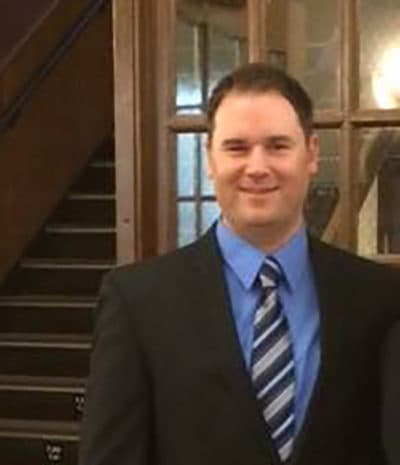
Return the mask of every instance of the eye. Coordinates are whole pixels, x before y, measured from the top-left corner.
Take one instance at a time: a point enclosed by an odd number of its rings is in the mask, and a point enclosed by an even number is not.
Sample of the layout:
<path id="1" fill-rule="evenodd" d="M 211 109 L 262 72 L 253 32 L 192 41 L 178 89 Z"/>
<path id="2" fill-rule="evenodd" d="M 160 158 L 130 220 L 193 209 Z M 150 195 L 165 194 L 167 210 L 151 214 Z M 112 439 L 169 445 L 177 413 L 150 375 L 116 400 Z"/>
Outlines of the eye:
<path id="1" fill-rule="evenodd" d="M 247 151 L 247 146 L 244 144 L 231 144 L 233 145 L 228 145 L 225 147 L 225 151 L 230 154 L 234 155 L 238 155 L 243 154 Z"/>
<path id="2" fill-rule="evenodd" d="M 272 143 L 269 148 L 274 151 L 282 152 L 290 149 L 290 144 L 286 142 L 277 141 Z"/>

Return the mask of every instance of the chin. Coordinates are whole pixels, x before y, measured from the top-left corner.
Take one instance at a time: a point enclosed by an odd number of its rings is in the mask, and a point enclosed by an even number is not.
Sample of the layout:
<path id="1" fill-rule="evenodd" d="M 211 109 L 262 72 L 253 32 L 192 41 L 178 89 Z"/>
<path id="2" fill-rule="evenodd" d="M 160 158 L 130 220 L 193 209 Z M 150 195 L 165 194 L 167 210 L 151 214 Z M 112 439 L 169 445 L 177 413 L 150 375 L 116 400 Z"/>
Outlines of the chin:
<path id="1" fill-rule="evenodd" d="M 257 211 L 249 212 L 243 215 L 242 217 L 245 222 L 256 227 L 260 227 L 265 226 L 272 225 L 280 221 L 280 217 L 272 212 L 266 212 L 266 208 L 264 208 Z"/>
<path id="2" fill-rule="evenodd" d="M 270 216 L 266 217 L 265 215 L 259 215 L 255 216 L 249 217 L 243 221 L 243 225 L 244 225 L 248 228 L 260 229 L 265 228 L 267 229 L 276 226 L 279 222 L 277 218 L 270 217 Z"/>

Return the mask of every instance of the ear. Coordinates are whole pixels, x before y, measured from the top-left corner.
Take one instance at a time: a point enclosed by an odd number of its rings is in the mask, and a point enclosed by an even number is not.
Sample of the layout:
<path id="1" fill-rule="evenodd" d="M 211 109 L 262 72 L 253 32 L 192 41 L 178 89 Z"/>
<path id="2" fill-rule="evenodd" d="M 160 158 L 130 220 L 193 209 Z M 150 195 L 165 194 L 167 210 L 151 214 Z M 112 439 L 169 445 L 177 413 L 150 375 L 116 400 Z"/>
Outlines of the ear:
<path id="1" fill-rule="evenodd" d="M 308 144 L 308 148 L 307 148 L 309 156 L 309 167 L 310 175 L 314 176 L 318 173 L 320 158 L 320 143 L 318 135 L 314 131 L 309 137 Z"/>

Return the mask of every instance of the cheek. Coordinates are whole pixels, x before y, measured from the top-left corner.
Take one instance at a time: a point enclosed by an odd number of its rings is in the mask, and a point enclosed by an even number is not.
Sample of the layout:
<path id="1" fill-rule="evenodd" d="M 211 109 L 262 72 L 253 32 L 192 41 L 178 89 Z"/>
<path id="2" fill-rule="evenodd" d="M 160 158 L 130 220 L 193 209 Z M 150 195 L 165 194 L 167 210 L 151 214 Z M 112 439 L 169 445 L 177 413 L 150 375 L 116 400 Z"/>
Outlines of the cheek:
<path id="1" fill-rule="evenodd" d="M 235 190 L 235 183 L 230 177 L 225 174 L 225 175 L 214 178 L 214 189 L 217 196 L 222 197 L 230 197 L 234 194 Z"/>
<path id="2" fill-rule="evenodd" d="M 214 178 L 214 190 L 218 201 L 226 208 L 230 208 L 231 205 L 237 201 L 240 196 L 238 188 L 239 180 L 236 174 L 232 172 L 225 171 Z"/>
<path id="3" fill-rule="evenodd" d="M 285 189 L 295 195 L 297 195 L 307 190 L 309 182 L 310 182 L 311 174 L 308 168 L 303 165 L 295 169 L 281 170 L 277 176 L 280 181 Z"/>
<path id="4" fill-rule="evenodd" d="M 241 176 L 241 171 L 239 167 L 233 164 L 226 164 L 222 167 L 215 167 L 214 172 L 213 170 L 214 176 L 214 180 L 215 184 L 219 184 L 227 187 L 229 186 L 233 187 L 237 183 Z"/>

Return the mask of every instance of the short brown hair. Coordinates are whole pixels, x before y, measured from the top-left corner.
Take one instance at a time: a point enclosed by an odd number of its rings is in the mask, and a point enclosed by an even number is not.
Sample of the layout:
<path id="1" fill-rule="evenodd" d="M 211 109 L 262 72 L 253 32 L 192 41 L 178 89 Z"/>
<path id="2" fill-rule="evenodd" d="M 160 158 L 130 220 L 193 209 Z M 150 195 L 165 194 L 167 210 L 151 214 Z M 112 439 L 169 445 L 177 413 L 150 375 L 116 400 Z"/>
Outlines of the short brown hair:
<path id="1" fill-rule="evenodd" d="M 297 80 L 278 68 L 273 67 L 264 63 L 248 63 L 234 70 L 219 81 L 214 88 L 208 101 L 207 115 L 208 134 L 210 138 L 214 132 L 215 115 L 223 99 L 232 91 L 261 93 L 270 92 L 277 92 L 287 99 L 293 107 L 298 117 L 306 139 L 311 135 L 313 124 L 313 104 L 308 94 Z"/>

